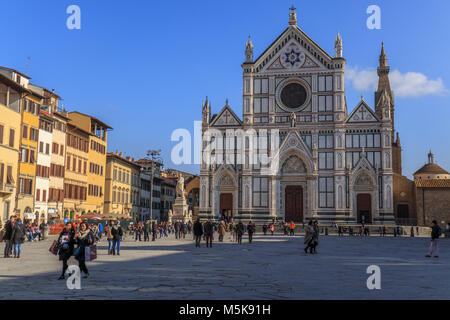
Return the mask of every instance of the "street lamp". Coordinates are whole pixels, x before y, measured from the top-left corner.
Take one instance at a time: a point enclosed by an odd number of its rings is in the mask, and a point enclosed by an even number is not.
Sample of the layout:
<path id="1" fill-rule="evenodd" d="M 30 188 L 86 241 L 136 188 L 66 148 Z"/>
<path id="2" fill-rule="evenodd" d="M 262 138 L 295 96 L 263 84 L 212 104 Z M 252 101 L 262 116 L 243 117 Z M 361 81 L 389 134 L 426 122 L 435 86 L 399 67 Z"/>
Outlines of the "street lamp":
<path id="1" fill-rule="evenodd" d="M 160 156 L 161 152 L 161 150 L 148 150 L 147 153 L 147 159 L 151 160 L 151 170 L 150 199 L 150 220 L 153 220 L 153 184 L 154 174 L 156 167 L 156 162 L 154 161 L 159 161 L 159 163 L 163 164 L 163 160 Z"/>

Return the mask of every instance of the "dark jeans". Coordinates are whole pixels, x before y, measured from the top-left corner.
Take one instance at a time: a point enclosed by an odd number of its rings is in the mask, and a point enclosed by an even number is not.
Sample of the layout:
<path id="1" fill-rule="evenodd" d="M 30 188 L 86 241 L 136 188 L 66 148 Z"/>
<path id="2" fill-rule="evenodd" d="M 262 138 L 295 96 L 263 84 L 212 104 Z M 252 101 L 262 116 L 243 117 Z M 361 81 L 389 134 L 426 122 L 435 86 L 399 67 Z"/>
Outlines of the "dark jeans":
<path id="1" fill-rule="evenodd" d="M 242 235 L 238 234 L 237 238 L 238 244 L 242 244 Z"/>
<path id="2" fill-rule="evenodd" d="M 113 239 L 112 248 L 112 253 L 115 254 L 117 249 L 117 254 L 120 254 L 120 246 L 121 240 L 119 240 Z"/>
<path id="3" fill-rule="evenodd" d="M 211 248 L 212 246 L 212 235 L 210 234 L 206 235 L 205 234 L 206 243 L 206 247 L 208 247 L 208 243 Z"/>
<path id="4" fill-rule="evenodd" d="M 290 235 L 293 236 L 294 236 L 294 229 L 290 229 Z"/>
<path id="5" fill-rule="evenodd" d="M 4 252 L 4 255 L 7 256 L 12 254 L 12 249 L 13 245 L 12 240 L 6 240 Z"/>
<path id="6" fill-rule="evenodd" d="M 253 235 L 253 233 L 249 233 L 248 236 L 249 234 L 249 243 L 252 243 Z"/>
<path id="7" fill-rule="evenodd" d="M 201 235 L 196 235 L 195 238 L 196 247 L 200 247 L 201 239 Z"/>
<path id="8" fill-rule="evenodd" d="M 144 231 L 144 241 L 150 241 L 149 232 L 148 231 Z"/>

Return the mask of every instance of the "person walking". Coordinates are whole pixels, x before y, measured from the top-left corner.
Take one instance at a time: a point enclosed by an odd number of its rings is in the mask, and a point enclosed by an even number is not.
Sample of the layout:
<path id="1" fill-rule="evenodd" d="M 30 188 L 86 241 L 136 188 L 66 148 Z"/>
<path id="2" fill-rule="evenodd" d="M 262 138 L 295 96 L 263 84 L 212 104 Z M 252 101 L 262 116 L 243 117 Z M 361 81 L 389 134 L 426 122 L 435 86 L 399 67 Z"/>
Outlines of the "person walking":
<path id="1" fill-rule="evenodd" d="M 80 270 L 85 273 L 84 278 L 88 278 L 89 274 L 88 270 L 85 263 L 85 253 L 86 247 L 88 247 L 94 243 L 94 238 L 90 229 L 86 222 L 81 222 L 79 230 L 76 234 L 74 240 L 77 245 L 76 249 L 77 253 L 75 257 L 78 261 Z"/>
<path id="2" fill-rule="evenodd" d="M 146 220 L 145 224 L 144 225 L 144 242 L 150 241 L 149 232 L 150 234 L 150 224 L 149 220 Z"/>
<path id="3" fill-rule="evenodd" d="M 195 245 L 196 247 L 200 247 L 201 238 L 203 234 L 203 227 L 201 222 L 200 219 L 197 219 L 193 226 L 193 231 L 195 239 Z"/>
<path id="4" fill-rule="evenodd" d="M 229 229 L 232 242 L 237 241 L 237 227 L 235 222 L 233 221 L 232 221 L 229 226 Z"/>
<path id="5" fill-rule="evenodd" d="M 266 223 L 264 224 L 262 230 L 263 228 L 263 234 L 266 235 L 267 235 L 267 233 L 268 227 Z"/>
<path id="6" fill-rule="evenodd" d="M 110 255 L 112 254 L 113 242 L 112 228 L 114 224 L 115 223 L 111 220 L 109 225 L 107 229 L 107 233 L 108 249 L 108 255 Z"/>
<path id="7" fill-rule="evenodd" d="M 117 255 L 120 255 L 120 246 L 123 234 L 123 231 L 118 221 L 116 221 L 114 225 L 111 229 L 111 233 L 113 238 L 112 250 L 112 254 L 115 255 L 117 250 Z"/>
<path id="8" fill-rule="evenodd" d="M 251 244 L 253 239 L 253 235 L 255 231 L 255 227 L 252 222 L 253 221 L 250 221 L 247 226 L 247 230 L 249 238 L 249 243 Z"/>
<path id="9" fill-rule="evenodd" d="M 174 226 L 175 232 L 175 238 L 177 239 L 179 238 L 180 228 L 180 223 L 177 221 L 176 221 Z"/>
<path id="10" fill-rule="evenodd" d="M 316 247 L 318 246 L 319 240 L 320 228 L 319 230 L 318 222 L 316 219 L 313 224 L 314 233 L 313 236 L 313 253 L 316 254 Z"/>
<path id="11" fill-rule="evenodd" d="M 436 220 L 432 220 L 432 224 L 431 241 L 429 253 L 425 256 L 428 258 L 432 257 L 432 256 L 434 252 L 434 258 L 439 258 L 439 251 L 438 240 L 441 235 L 442 235 L 442 231 Z"/>
<path id="12" fill-rule="evenodd" d="M 238 244 L 242 244 L 242 237 L 244 233 L 244 225 L 241 220 L 240 220 L 237 226 L 236 225 L 237 240 Z"/>
<path id="13" fill-rule="evenodd" d="M 291 221 L 289 226 L 290 236 L 294 236 L 295 226 L 295 225 L 294 221 Z"/>
<path id="14" fill-rule="evenodd" d="M 16 217 L 15 216 L 11 216 L 9 220 L 6 222 L 5 227 L 5 232 L 4 239 L 6 243 L 5 242 L 4 254 L 4 258 L 11 258 L 13 244 L 12 237 L 13 230 L 15 225 L 15 221 Z"/>
<path id="15" fill-rule="evenodd" d="M 98 236 L 100 240 L 101 240 L 103 232 L 104 232 L 104 227 L 102 223 L 100 222 L 98 226 L 98 230 L 99 232 Z"/>
<path id="16" fill-rule="evenodd" d="M 274 224 L 275 223 L 271 223 L 270 226 L 271 235 L 273 236 L 274 234 L 275 229 Z"/>
<path id="17" fill-rule="evenodd" d="M 157 238 L 156 234 L 157 230 L 156 223 L 155 221 L 152 221 L 152 241 L 156 241 L 156 236 Z"/>
<path id="18" fill-rule="evenodd" d="M 310 253 L 313 254 L 314 252 L 313 253 L 314 243 L 313 245 L 314 239 L 314 232 L 313 221 L 311 220 L 306 227 L 305 232 L 304 240 L 304 244 L 306 244 L 306 247 L 304 248 L 305 254 L 307 254 L 309 248 Z"/>
<path id="19" fill-rule="evenodd" d="M 26 232 L 25 227 L 22 223 L 21 219 L 19 218 L 18 218 L 13 229 L 12 234 L 12 240 L 14 247 L 14 258 L 20 258 L 21 252 L 21 247 L 25 240 L 25 236 Z"/>
<path id="20" fill-rule="evenodd" d="M 182 224 L 182 236 L 184 240 L 186 236 L 186 235 L 188 232 L 188 228 L 187 224 L 183 223 Z"/>
<path id="21" fill-rule="evenodd" d="M 64 280 L 66 271 L 68 268 L 68 261 L 72 255 L 74 248 L 74 231 L 70 223 L 66 223 L 65 227 L 60 234 L 58 238 L 58 251 L 59 261 L 62 261 L 62 273 L 58 280 Z"/>
<path id="22" fill-rule="evenodd" d="M 207 248 L 209 243 L 209 247 L 212 248 L 212 243 L 213 227 L 210 219 L 204 224 L 203 229 L 206 242 L 206 246 Z"/>
<path id="23" fill-rule="evenodd" d="M 224 221 L 220 221 L 218 228 L 219 238 L 219 242 L 223 242 L 224 237 L 226 232 L 226 229 Z"/>

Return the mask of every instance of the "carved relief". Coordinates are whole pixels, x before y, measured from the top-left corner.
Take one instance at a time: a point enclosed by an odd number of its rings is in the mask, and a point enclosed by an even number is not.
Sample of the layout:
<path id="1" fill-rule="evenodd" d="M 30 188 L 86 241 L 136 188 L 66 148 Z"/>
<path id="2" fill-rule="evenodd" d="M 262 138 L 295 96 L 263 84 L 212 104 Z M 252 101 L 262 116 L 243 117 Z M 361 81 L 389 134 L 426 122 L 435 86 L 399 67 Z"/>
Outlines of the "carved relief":
<path id="1" fill-rule="evenodd" d="M 306 167 L 302 160 L 299 157 L 295 156 L 290 156 L 285 162 L 282 168 L 282 173 L 289 174 L 307 173 L 306 172 Z"/>
<path id="2" fill-rule="evenodd" d="M 372 186 L 373 182 L 371 178 L 371 177 L 364 173 L 357 178 L 355 185 L 362 186 Z"/>

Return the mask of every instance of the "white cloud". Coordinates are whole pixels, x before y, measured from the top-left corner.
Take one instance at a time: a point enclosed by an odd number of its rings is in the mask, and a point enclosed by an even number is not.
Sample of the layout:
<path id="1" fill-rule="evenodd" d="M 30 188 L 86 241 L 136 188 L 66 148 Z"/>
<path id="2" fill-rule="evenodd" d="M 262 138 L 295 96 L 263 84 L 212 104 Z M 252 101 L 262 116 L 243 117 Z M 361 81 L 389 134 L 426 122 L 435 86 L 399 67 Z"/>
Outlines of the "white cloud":
<path id="1" fill-rule="evenodd" d="M 422 73 L 414 72 L 401 73 L 398 69 L 390 72 L 390 83 L 396 97 L 418 97 L 428 95 L 445 94 L 447 90 L 441 78 L 434 80 L 430 79 Z M 356 90 L 363 91 L 376 91 L 378 84 L 378 77 L 376 69 L 365 69 L 359 70 L 358 68 L 348 67 L 346 70 L 346 81 L 349 81 Z"/>

